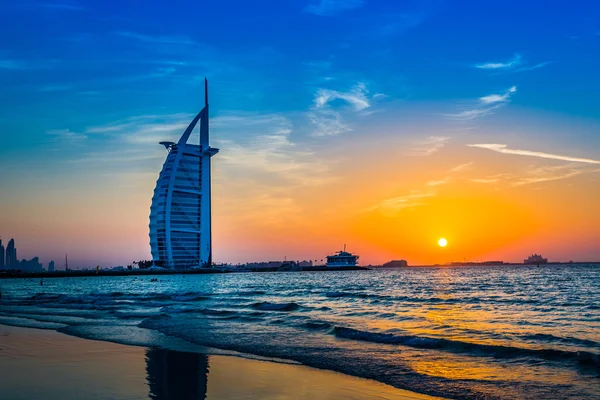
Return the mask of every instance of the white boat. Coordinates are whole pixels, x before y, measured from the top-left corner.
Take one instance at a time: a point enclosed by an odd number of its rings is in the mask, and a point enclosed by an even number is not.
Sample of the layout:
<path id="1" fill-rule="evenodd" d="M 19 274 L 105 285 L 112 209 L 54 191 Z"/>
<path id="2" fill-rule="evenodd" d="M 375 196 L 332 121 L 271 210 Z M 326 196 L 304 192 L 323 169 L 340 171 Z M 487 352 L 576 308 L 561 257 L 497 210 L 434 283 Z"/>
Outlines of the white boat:
<path id="1" fill-rule="evenodd" d="M 357 266 L 359 256 L 346 251 L 346 245 L 344 245 L 344 249 L 332 255 L 326 257 L 327 259 L 327 267 L 353 267 Z"/>

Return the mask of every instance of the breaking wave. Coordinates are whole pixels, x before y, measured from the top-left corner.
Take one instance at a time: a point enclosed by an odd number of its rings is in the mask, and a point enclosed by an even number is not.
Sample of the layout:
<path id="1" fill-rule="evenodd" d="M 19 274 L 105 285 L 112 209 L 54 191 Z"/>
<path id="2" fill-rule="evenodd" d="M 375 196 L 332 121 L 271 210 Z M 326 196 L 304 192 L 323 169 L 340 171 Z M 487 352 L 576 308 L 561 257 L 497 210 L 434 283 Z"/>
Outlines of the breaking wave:
<path id="1" fill-rule="evenodd" d="M 569 360 L 575 360 L 584 363 L 589 362 L 600 366 L 600 355 L 583 351 L 572 352 L 546 348 L 534 349 L 474 343 L 439 338 L 423 337 L 411 335 L 402 335 L 391 333 L 384 333 L 363 331 L 345 327 L 334 326 L 334 335 L 341 338 L 383 344 L 393 344 L 425 349 L 435 349 L 467 354 L 475 356 L 487 356 L 497 358 L 512 358 L 528 356 L 541 359 L 562 361 Z"/>

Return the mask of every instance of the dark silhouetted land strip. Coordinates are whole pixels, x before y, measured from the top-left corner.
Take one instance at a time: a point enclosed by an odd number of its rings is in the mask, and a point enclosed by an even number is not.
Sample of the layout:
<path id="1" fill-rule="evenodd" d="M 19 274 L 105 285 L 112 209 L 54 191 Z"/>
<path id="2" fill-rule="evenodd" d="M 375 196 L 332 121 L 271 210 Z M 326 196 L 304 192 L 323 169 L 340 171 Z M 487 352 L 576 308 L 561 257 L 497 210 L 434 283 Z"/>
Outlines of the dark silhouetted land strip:
<path id="1" fill-rule="evenodd" d="M 207 268 L 189 269 L 167 269 L 159 271 L 155 270 L 135 269 L 122 271 L 100 270 L 77 270 L 46 272 L 0 271 L 0 279 L 5 278 L 54 278 L 77 277 L 108 276 L 138 276 L 181 275 L 210 274 L 230 273 L 253 272 L 291 272 L 324 271 L 363 271 L 371 269 L 364 267 L 336 267 L 317 266 L 313 267 L 304 267 L 300 270 L 284 270 L 275 268 L 271 269 L 250 269 L 237 271 L 232 269 Z"/>

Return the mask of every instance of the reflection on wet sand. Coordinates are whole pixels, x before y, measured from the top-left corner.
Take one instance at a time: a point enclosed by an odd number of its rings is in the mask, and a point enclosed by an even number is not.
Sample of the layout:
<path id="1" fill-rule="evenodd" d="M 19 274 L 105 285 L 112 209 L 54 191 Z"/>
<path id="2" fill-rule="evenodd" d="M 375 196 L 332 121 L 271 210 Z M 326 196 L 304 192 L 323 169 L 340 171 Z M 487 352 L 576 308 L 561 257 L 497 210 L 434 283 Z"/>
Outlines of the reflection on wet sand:
<path id="1" fill-rule="evenodd" d="M 146 368 L 149 397 L 156 400 L 228 399 L 251 400 L 262 399 L 293 400 L 297 399 L 336 400 L 341 398 L 349 400 L 425 400 L 434 398 L 401 390 L 376 382 L 349 376 L 329 371 L 318 370 L 295 364 L 277 363 L 251 359 L 181 352 L 155 348 L 151 348 L 146 351 Z"/>
<path id="2" fill-rule="evenodd" d="M 56 399 L 67 400 L 129 400 L 133 399 L 178 400 L 204 399 L 211 400 L 231 399 L 242 400 L 292 400 L 301 399 L 324 400 L 427 400 L 431 397 L 397 389 L 381 383 L 324 370 L 315 369 L 299 365 L 219 355 L 211 355 L 122 345 L 113 343 L 82 339 L 51 331 L 4 326 L 0 324 L 0 400 Z"/>
<path id="3" fill-rule="evenodd" d="M 207 394 L 208 368 L 208 356 L 203 354 L 181 352 L 155 348 L 149 348 L 146 353 L 146 362 L 147 380 L 150 394 L 150 398 L 158 400 L 201 400 L 206 399 Z"/>

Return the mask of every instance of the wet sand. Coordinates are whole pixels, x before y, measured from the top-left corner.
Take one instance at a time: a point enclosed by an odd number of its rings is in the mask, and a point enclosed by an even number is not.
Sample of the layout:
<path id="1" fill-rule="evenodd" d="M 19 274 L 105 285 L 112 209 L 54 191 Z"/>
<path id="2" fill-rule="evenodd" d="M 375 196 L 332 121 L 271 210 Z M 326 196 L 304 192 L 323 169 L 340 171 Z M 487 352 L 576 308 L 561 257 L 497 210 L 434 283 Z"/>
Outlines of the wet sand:
<path id="1" fill-rule="evenodd" d="M 105 342 L 81 339 L 52 331 L 0 325 L 0 391 L 2 400 L 41 399 L 61 399 L 65 400 L 84 399 L 98 400 L 149 399 L 163 400 L 220 399 L 312 399 L 316 400 L 335 399 L 398 399 L 423 400 L 431 397 L 399 389 L 377 382 L 304 366 L 227 356 L 180 352 L 154 348 L 128 346 Z"/>

